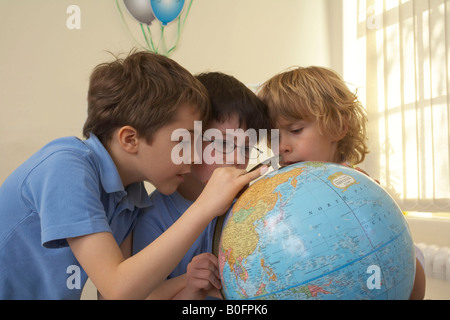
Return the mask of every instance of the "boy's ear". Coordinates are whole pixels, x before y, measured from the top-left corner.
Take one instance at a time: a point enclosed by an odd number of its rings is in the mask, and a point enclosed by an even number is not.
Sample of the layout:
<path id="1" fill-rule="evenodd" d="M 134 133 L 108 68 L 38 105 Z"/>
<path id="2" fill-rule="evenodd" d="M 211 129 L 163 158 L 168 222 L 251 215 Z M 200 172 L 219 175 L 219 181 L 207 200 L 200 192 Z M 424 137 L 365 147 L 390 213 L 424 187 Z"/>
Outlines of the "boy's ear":
<path id="1" fill-rule="evenodd" d="M 118 132 L 118 140 L 119 144 L 122 148 L 124 150 L 129 153 L 137 153 L 138 149 L 139 139 L 139 135 L 136 129 L 130 126 L 123 126 Z"/>

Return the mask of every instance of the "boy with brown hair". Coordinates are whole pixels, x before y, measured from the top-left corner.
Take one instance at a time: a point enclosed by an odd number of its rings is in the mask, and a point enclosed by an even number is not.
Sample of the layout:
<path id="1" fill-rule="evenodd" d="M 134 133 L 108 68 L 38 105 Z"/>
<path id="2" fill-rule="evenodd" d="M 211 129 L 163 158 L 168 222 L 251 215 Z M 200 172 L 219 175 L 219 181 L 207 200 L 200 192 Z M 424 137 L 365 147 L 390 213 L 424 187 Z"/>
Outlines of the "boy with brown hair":
<path id="1" fill-rule="evenodd" d="M 178 143 L 170 138 L 174 130 L 183 128 L 193 132 L 194 121 L 207 119 L 209 115 L 209 104 L 204 87 L 186 70 L 170 59 L 147 52 L 136 52 L 123 59 L 100 65 L 92 72 L 88 96 L 88 116 L 83 132 L 87 140 L 81 140 L 74 137 L 57 139 L 39 150 L 9 176 L 0 188 L 0 299 L 78 299 L 88 276 L 103 297 L 114 299 L 141 299 L 147 297 L 168 275 L 198 236 L 213 218 L 225 212 L 240 189 L 258 176 L 259 172 L 247 174 L 245 170 L 226 168 L 216 171 L 198 199 L 173 226 L 158 239 L 139 253 L 131 257 L 131 233 L 140 212 L 151 205 L 142 181 L 148 181 L 164 194 L 172 194 L 190 171 L 190 164 L 175 165 L 171 160 L 171 150 Z"/>
<path id="2" fill-rule="evenodd" d="M 154 241 L 179 219 L 182 215 L 202 193 L 213 173 L 218 167 L 234 167 L 238 169 L 246 169 L 250 159 L 257 158 L 261 151 L 248 140 L 239 142 L 232 133 L 239 131 L 270 129 L 267 107 L 252 91 L 235 77 L 219 72 L 207 72 L 196 76 L 207 90 L 211 103 L 211 119 L 202 126 L 205 131 L 202 149 L 204 151 L 212 147 L 212 156 L 216 161 L 209 163 L 193 164 L 191 173 L 187 175 L 185 181 L 179 185 L 176 192 L 170 195 L 165 195 L 158 191 L 153 192 L 150 196 L 154 206 L 139 215 L 139 223 L 134 231 L 133 246 L 134 252 L 138 252 Z M 212 254 L 213 248 L 213 240 L 217 219 L 214 219 L 206 228 L 171 273 L 162 287 L 156 290 L 151 298 L 158 299 L 203 299 L 207 296 L 220 297 L 220 284 L 217 258 Z M 209 140 L 207 133 L 211 129 L 218 133 Z"/>

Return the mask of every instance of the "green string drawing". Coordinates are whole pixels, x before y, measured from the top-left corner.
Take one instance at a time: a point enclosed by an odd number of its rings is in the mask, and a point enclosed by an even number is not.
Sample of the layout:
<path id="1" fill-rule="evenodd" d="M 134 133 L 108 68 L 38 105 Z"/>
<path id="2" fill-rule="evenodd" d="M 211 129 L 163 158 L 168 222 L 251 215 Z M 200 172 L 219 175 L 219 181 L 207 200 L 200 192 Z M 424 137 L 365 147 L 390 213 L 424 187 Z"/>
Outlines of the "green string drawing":
<path id="1" fill-rule="evenodd" d="M 122 0 L 129 14 L 139 23 L 142 34 L 146 45 L 142 45 L 134 36 L 128 24 L 124 15 L 124 11 L 119 3 L 120 0 L 116 0 L 116 5 L 120 16 L 128 32 L 136 43 L 143 49 L 149 51 L 167 56 L 173 53 L 179 43 L 180 36 L 193 2 L 192 0 L 187 3 L 183 14 L 183 9 L 185 6 L 185 0 Z M 176 22 L 176 37 L 173 46 L 167 49 L 165 33 L 169 23 L 172 23 L 170 27 L 175 26 Z M 159 40 L 156 42 L 153 34 L 155 30 L 159 31 Z M 160 25 L 159 29 L 155 24 Z"/>

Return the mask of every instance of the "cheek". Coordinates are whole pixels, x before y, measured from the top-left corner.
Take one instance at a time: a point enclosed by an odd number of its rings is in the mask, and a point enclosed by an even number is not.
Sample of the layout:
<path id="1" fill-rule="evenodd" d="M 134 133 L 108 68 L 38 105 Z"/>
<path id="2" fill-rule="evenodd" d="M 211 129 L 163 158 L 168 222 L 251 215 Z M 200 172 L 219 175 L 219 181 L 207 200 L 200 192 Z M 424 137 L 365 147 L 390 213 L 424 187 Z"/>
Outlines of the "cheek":
<path id="1" fill-rule="evenodd" d="M 308 142 L 302 141 L 294 141 L 296 142 L 292 144 L 292 151 L 293 155 L 298 155 L 300 156 L 308 152 L 310 149 Z"/>
<path id="2" fill-rule="evenodd" d="M 247 161 L 243 164 L 239 164 L 235 166 L 237 169 L 246 169 L 248 166 L 248 161 Z"/>
<path id="3" fill-rule="evenodd" d="M 319 161 L 319 159 L 317 159 L 317 146 L 316 144 L 311 142 L 312 141 L 302 141 L 294 144 L 293 144 L 292 148 L 292 152 L 291 156 L 293 161 Z"/>
<path id="4" fill-rule="evenodd" d="M 216 166 L 210 165 L 193 165 L 191 168 L 192 174 L 196 179 L 203 183 L 206 183 L 210 178 L 212 174 L 216 168 Z"/>

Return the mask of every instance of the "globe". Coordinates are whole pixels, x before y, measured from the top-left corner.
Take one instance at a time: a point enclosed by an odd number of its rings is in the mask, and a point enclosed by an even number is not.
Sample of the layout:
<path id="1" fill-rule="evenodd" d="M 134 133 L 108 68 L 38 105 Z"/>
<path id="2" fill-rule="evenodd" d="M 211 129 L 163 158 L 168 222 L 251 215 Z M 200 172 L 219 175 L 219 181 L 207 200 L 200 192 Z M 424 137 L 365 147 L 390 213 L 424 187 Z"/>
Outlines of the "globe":
<path id="1" fill-rule="evenodd" d="M 402 212 L 396 203 L 381 186 L 369 177 L 352 168 L 331 163 L 305 162 L 295 164 L 270 173 L 253 184 L 241 195 L 225 218 L 218 248 L 219 268 L 224 298 L 233 300 L 260 299 L 279 299 L 283 300 L 302 299 L 365 299 L 408 299 L 412 290 L 415 274 L 415 252 L 409 229 Z"/>

